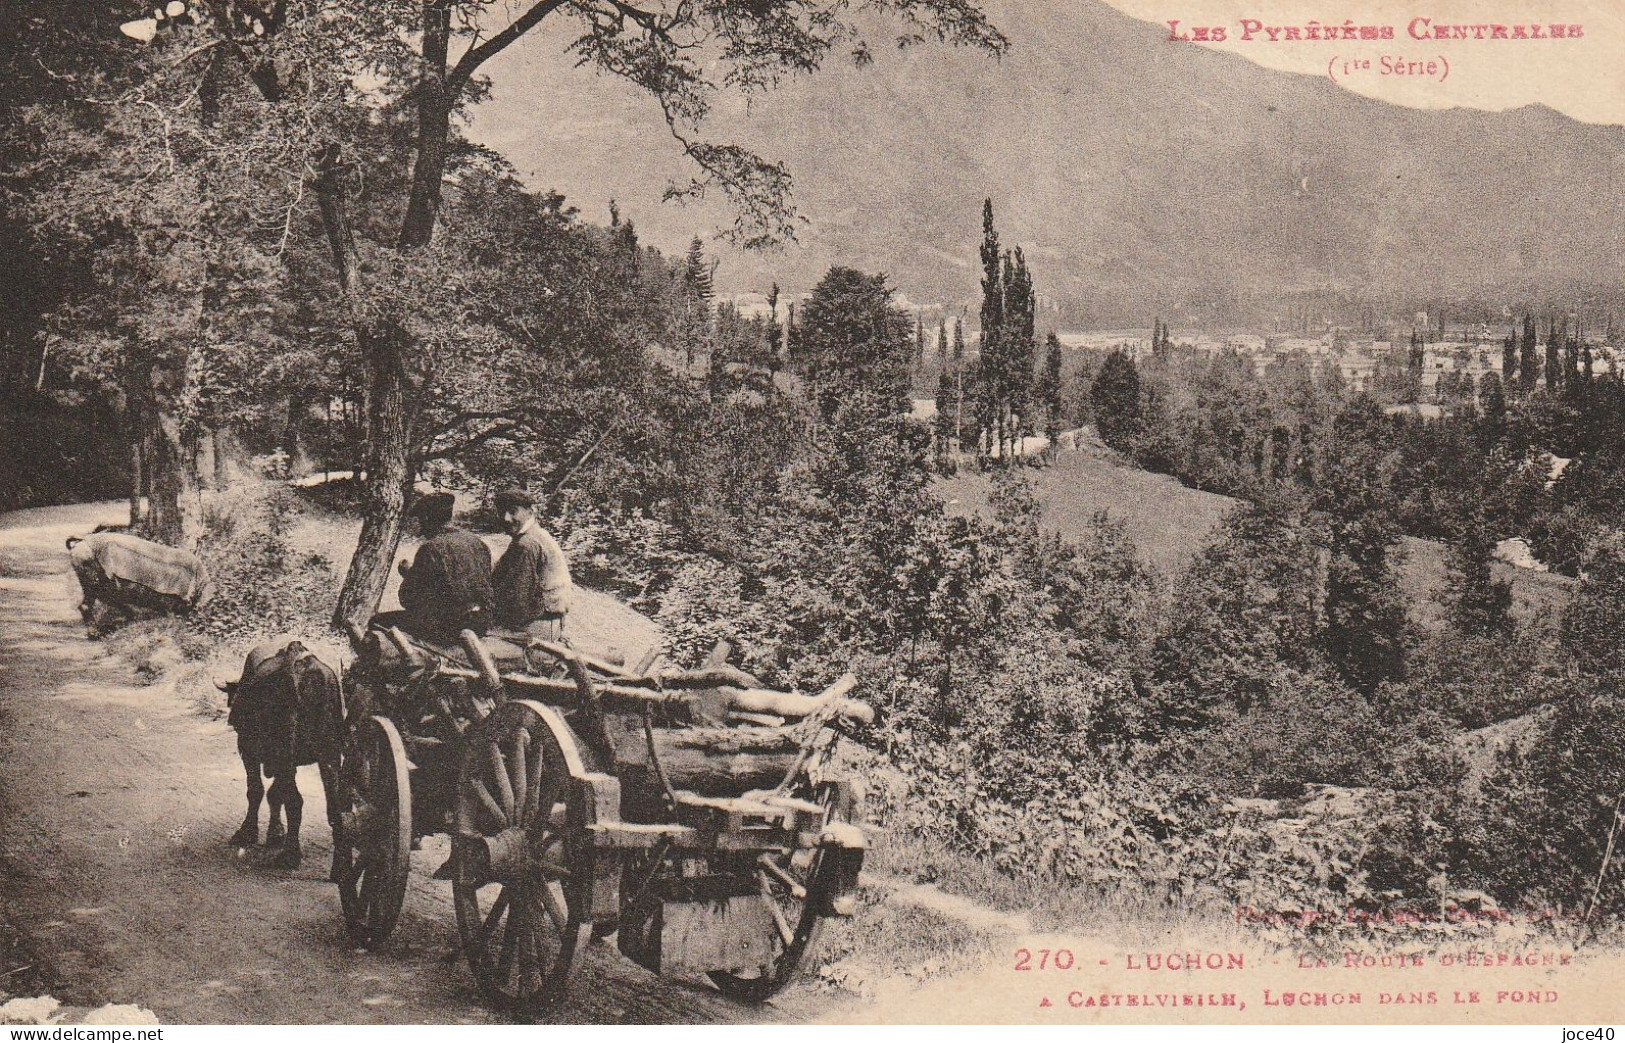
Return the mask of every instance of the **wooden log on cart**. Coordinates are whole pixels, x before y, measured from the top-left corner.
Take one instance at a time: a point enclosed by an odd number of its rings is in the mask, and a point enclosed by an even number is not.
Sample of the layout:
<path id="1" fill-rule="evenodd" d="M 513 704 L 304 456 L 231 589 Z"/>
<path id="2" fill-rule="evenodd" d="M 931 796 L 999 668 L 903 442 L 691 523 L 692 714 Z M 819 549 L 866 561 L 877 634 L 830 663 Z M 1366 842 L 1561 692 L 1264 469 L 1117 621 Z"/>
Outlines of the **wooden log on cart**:
<path id="1" fill-rule="evenodd" d="M 459 632 L 459 641 L 470 662 L 477 670 L 488 691 L 494 694 L 502 690 L 503 682 L 495 661 L 476 633 L 468 628 Z"/>
<path id="2" fill-rule="evenodd" d="M 723 688 L 730 700 L 730 708 L 742 712 L 771 714 L 789 719 L 806 718 L 827 709 L 833 710 L 835 714 L 854 723 L 866 725 L 873 723 L 873 708 L 859 701 L 845 698 L 858 684 L 855 675 L 845 674 L 817 697 L 758 688 L 743 689 Z"/>
<path id="3" fill-rule="evenodd" d="M 770 789 L 778 785 L 796 763 L 800 750 L 789 728 L 661 728 L 645 732 L 642 721 L 632 716 L 607 716 L 606 730 L 615 755 L 614 773 L 623 780 L 624 791 L 655 795 L 664 791 L 660 773 L 675 791 L 689 791 L 708 796 L 729 796 L 756 789 Z M 650 736 L 654 743 L 654 758 L 650 758 Z"/>
<path id="4" fill-rule="evenodd" d="M 666 670 L 657 675 L 648 674 L 648 669 L 658 655 L 658 649 L 645 656 L 641 669 L 631 670 L 624 666 L 573 648 L 539 639 L 529 642 L 528 649 L 544 652 L 562 662 L 575 659 L 597 673 L 634 686 L 672 688 L 702 688 L 724 686 L 756 688 L 761 686 L 759 680 L 747 672 L 723 663 L 712 663 L 695 670 Z"/>
<path id="5" fill-rule="evenodd" d="M 822 711 L 834 710 L 833 715 L 851 723 L 867 725 L 873 722 L 874 710 L 865 703 L 845 697 L 857 685 L 857 679 L 848 673 L 818 696 L 756 688 L 736 688 L 729 686 L 665 691 L 616 682 L 594 684 L 595 691 L 608 702 L 608 709 L 640 709 L 645 704 L 670 707 L 692 706 L 707 696 L 722 704 L 721 710 L 736 709 L 741 712 L 773 715 L 790 720 L 806 718 Z M 549 703 L 572 700 L 579 690 L 574 681 L 509 672 L 497 676 L 502 685 L 512 686 L 512 694 L 522 697 L 537 697 Z M 438 671 L 441 676 L 491 683 L 486 671 L 443 665 Z"/>
<path id="6" fill-rule="evenodd" d="M 769 707 L 801 721 L 774 727 L 738 726 L 643 729 L 637 720 L 611 717 L 606 723 L 616 756 L 617 775 L 639 774 L 651 782 L 662 775 L 661 785 L 706 796 L 733 796 L 750 790 L 783 790 L 825 740 L 834 737 L 826 728 L 838 720 L 869 723 L 874 713 L 867 705 L 846 697 L 858 681 L 851 675 L 845 675 L 818 696 L 758 690 L 737 693 L 748 707 Z"/>

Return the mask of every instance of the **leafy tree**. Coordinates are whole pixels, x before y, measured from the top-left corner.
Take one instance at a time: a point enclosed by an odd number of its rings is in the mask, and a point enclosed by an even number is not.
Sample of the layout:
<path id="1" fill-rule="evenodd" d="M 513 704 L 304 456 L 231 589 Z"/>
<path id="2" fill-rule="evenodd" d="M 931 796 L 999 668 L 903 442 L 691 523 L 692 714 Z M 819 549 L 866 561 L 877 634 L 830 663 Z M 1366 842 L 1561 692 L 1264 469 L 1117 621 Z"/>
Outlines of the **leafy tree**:
<path id="1" fill-rule="evenodd" d="M 784 357 L 783 332 L 779 322 L 778 307 L 781 294 L 780 288 L 775 280 L 771 286 L 767 299 L 769 310 L 765 334 L 766 340 L 763 348 L 766 363 L 771 373 L 777 373 L 782 366 Z"/>
<path id="2" fill-rule="evenodd" d="M 935 400 L 936 412 L 933 425 L 936 452 L 939 468 L 946 470 L 946 464 L 956 434 L 954 430 L 955 398 L 955 389 L 953 380 L 947 370 L 940 370 Z"/>
<path id="3" fill-rule="evenodd" d="M 713 284 L 714 264 L 705 258 L 701 238 L 695 237 L 691 242 L 686 256 L 674 282 L 674 294 L 673 335 L 683 349 L 687 363 L 692 366 L 697 352 L 709 349 L 711 339 L 712 305 L 715 295 Z"/>
<path id="4" fill-rule="evenodd" d="M 815 287 L 802 309 L 797 342 L 799 366 L 812 385 L 824 419 L 833 420 L 844 396 L 860 391 L 870 392 L 899 412 L 906 411 L 913 338 L 909 317 L 892 304 L 893 292 L 882 275 L 868 275 L 839 266 L 830 269 Z"/>
<path id="5" fill-rule="evenodd" d="M 1005 327 L 1000 337 L 999 387 L 1002 404 L 1000 426 L 1005 431 L 1010 454 L 1014 454 L 1023 436 L 1032 426 L 1030 413 L 1036 348 L 1035 335 L 1035 289 L 1022 251 L 1019 247 L 1005 255 L 1003 267 L 1004 317 Z"/>
<path id="6" fill-rule="evenodd" d="M 1564 613 L 1560 634 L 1560 653 L 1565 664 L 1573 670 L 1586 675 L 1617 678 L 1625 674 L 1625 643 L 1619 639 L 1625 632 L 1625 536 L 1616 531 L 1598 540 L 1586 556 L 1583 577 Z"/>
<path id="7" fill-rule="evenodd" d="M 1160 693 L 1150 725 L 1158 732 L 1205 727 L 1229 712 L 1244 713 L 1266 702 L 1281 668 L 1310 671 L 1318 660 L 1321 604 L 1318 553 L 1299 506 L 1289 499 L 1271 498 L 1257 505 L 1244 505 L 1228 516 L 1210 543 L 1180 577 L 1171 602 L 1171 615 L 1151 650 L 1152 671 Z"/>
<path id="8" fill-rule="evenodd" d="M 1410 343 L 1405 388 L 1401 401 L 1414 403 L 1418 401 L 1420 396 L 1425 358 L 1425 343 L 1417 331 L 1413 330 Z"/>
<path id="9" fill-rule="evenodd" d="M 1378 405 L 1364 398 L 1349 404 L 1338 417 L 1324 451 L 1313 503 L 1324 520 L 1328 553 L 1326 578 L 1324 643 L 1329 656 L 1347 682 L 1363 693 L 1372 694 L 1382 682 L 1403 678 L 1410 635 L 1405 607 L 1390 560 L 1399 535 L 1392 493 L 1392 477 L 1397 463 L 1387 419 Z"/>
<path id="10" fill-rule="evenodd" d="M 981 257 L 983 264 L 982 340 L 977 364 L 978 425 L 990 439 L 993 451 L 1002 459 L 1008 459 L 1019 445 L 1023 433 L 1032 426 L 1029 411 L 1035 356 L 1035 292 L 1022 250 L 1001 251 L 990 199 L 984 201 Z"/>
<path id="11" fill-rule="evenodd" d="M 1482 376 L 1478 393 L 1478 400 L 1481 417 L 1480 452 L 1486 453 L 1503 439 L 1506 433 L 1508 421 L 1508 410 L 1502 378 L 1491 371 Z"/>
<path id="12" fill-rule="evenodd" d="M 1058 439 L 1064 425 L 1062 398 L 1062 346 L 1057 335 L 1053 331 L 1046 337 L 1046 348 L 1042 371 L 1039 376 L 1035 396 L 1045 412 L 1045 432 L 1052 456 L 1056 450 Z"/>
<path id="13" fill-rule="evenodd" d="M 1466 521 L 1449 545 L 1447 578 L 1443 599 L 1451 624 L 1462 633 L 1505 637 L 1511 633 L 1512 586 L 1510 581 L 1495 578 L 1491 569 L 1496 541 L 1479 513 Z"/>
<path id="14" fill-rule="evenodd" d="M 1526 315 L 1523 322 L 1522 335 L 1519 341 L 1519 389 L 1526 397 L 1535 390 L 1540 373 L 1540 359 L 1534 316 Z"/>
<path id="15" fill-rule="evenodd" d="M 1141 382 L 1135 362 L 1121 349 L 1114 349 L 1106 358 L 1091 387 L 1090 396 L 1094 411 L 1096 426 L 1103 441 L 1118 452 L 1131 453 L 1142 430 L 1141 417 Z"/>
<path id="16" fill-rule="evenodd" d="M 1565 369 L 1563 355 L 1564 327 L 1554 318 L 1549 326 L 1544 362 L 1545 387 L 1549 395 L 1559 395 L 1563 389 Z"/>
<path id="17" fill-rule="evenodd" d="M 1002 444 L 1002 429 L 995 432 L 1000 416 L 1002 398 L 1000 384 L 1005 362 L 1002 340 L 1005 333 L 1005 295 L 999 236 L 995 227 L 991 198 L 984 200 L 983 215 L 983 236 L 980 248 L 982 300 L 980 314 L 981 337 L 978 351 L 977 382 L 977 398 L 979 406 L 976 412 L 979 444 L 984 433 L 996 438 Z"/>
<path id="18" fill-rule="evenodd" d="M 411 485 L 415 416 L 423 388 L 424 350 L 413 330 L 435 296 L 421 293 L 443 276 L 430 249 L 441 223 L 444 184 L 469 151 L 453 131 L 455 117 L 486 92 L 479 73 L 489 60 L 535 29 L 562 24 L 578 62 L 623 79 L 656 98 L 675 141 L 700 175 L 667 191 L 670 197 L 694 196 L 714 185 L 735 204 L 734 238 L 758 245 L 794 234 L 788 170 L 737 145 L 704 141 L 700 131 L 719 92 L 732 89 L 751 96 L 772 89 L 789 73 L 814 71 L 839 50 L 865 61 L 870 51 L 864 31 L 842 1 L 766 6 L 754 0 L 717 0 L 671 7 L 606 0 L 540 0 L 513 8 L 505 21 L 489 0 L 442 0 L 333 7 L 310 0 L 289 0 L 271 31 L 253 32 L 220 1 L 206 4 L 199 25 L 160 37 L 158 67 L 169 82 L 145 99 L 162 109 L 190 103 L 185 78 L 222 57 L 229 72 L 257 93 L 261 110 L 255 126 L 277 139 L 267 148 L 237 150 L 238 166 L 286 183 L 287 192 L 319 213 L 337 297 L 365 364 L 369 455 L 364 525 L 337 604 L 336 619 L 361 620 L 372 610 L 387 578 Z M 902 45 L 930 38 L 1001 52 L 1007 43 L 971 0 L 885 0 L 873 6 L 902 22 Z M 382 178 L 361 178 L 384 128 L 408 147 L 387 153 Z M 408 177 L 401 178 L 401 155 L 410 156 Z"/>

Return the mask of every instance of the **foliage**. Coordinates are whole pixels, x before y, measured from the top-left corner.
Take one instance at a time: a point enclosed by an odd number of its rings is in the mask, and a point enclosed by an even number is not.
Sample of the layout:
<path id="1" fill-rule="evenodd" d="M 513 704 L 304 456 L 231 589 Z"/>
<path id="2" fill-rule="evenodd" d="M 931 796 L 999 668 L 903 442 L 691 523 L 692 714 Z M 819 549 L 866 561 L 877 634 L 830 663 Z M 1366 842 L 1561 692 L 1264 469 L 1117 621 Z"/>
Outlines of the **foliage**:
<path id="1" fill-rule="evenodd" d="M 1325 599 L 1327 655 L 1352 686 L 1370 695 L 1380 683 L 1403 677 L 1410 633 L 1407 615 L 1390 563 L 1398 535 L 1391 496 L 1394 455 L 1384 435 L 1386 422 L 1380 410 L 1369 401 L 1357 400 L 1340 413 L 1322 459 L 1314 506 L 1325 518 L 1328 553 Z"/>
<path id="2" fill-rule="evenodd" d="M 1118 349 L 1107 356 L 1092 384 L 1090 394 L 1096 425 L 1102 439 L 1108 446 L 1121 452 L 1130 452 L 1142 432 L 1141 409 L 1141 382 L 1134 361 L 1124 352 Z"/>
<path id="3" fill-rule="evenodd" d="M 1491 568 L 1495 546 L 1481 517 L 1468 520 L 1449 547 L 1449 575 L 1443 597 L 1450 623 L 1460 632 L 1494 638 L 1507 636 L 1513 627 L 1511 615 L 1512 582 L 1494 577 Z"/>
<path id="4" fill-rule="evenodd" d="M 1464 831 L 1465 865 L 1481 885 L 1536 908 L 1598 909 L 1612 916 L 1625 911 L 1625 885 L 1614 849 L 1620 824 L 1621 794 L 1625 792 L 1625 717 L 1618 699 L 1618 675 L 1585 678 L 1566 684 L 1561 700 L 1541 722 L 1531 742 L 1502 752 Z"/>
<path id="5" fill-rule="evenodd" d="M 1152 665 L 1158 687 L 1150 718 L 1137 726 L 1150 734 L 1209 726 L 1222 713 L 1248 714 L 1267 699 L 1281 665 L 1300 671 L 1313 670 L 1320 660 L 1318 636 L 1323 628 L 1318 555 L 1303 525 L 1301 512 L 1286 502 L 1239 508 L 1224 523 L 1216 537 L 1180 579 L 1171 602 L 1171 613 L 1152 649 Z"/>
<path id="6" fill-rule="evenodd" d="M 990 198 L 983 206 L 983 238 L 980 253 L 983 266 L 981 322 L 982 338 L 974 374 L 974 397 L 977 401 L 975 442 L 980 446 L 985 442 L 990 452 L 1004 460 L 1013 455 L 1023 435 L 1034 427 L 1032 392 L 1036 346 L 1034 325 L 1035 289 L 1022 249 L 1001 251 Z"/>
<path id="7" fill-rule="evenodd" d="M 1584 576 L 1564 613 L 1559 640 L 1561 658 L 1569 670 L 1592 677 L 1616 677 L 1625 674 L 1625 643 L 1620 640 L 1625 631 L 1625 534 L 1616 533 L 1597 541 L 1585 561 Z"/>
<path id="8" fill-rule="evenodd" d="M 792 360 L 814 387 L 821 415 L 830 422 L 846 397 L 860 390 L 883 397 L 890 408 L 902 410 L 906 405 L 912 354 L 912 324 L 907 315 L 892 305 L 893 292 L 881 275 L 867 275 L 845 267 L 834 267 L 818 282 L 803 308 Z"/>
<path id="9" fill-rule="evenodd" d="M 211 499 L 196 552 L 209 572 L 216 593 L 187 620 L 191 630 L 216 640 L 248 645 L 252 639 L 305 630 L 329 616 L 331 594 L 337 579 L 335 565 L 318 553 L 295 550 L 288 536 L 305 509 L 286 486 L 276 481 L 244 483 Z"/>

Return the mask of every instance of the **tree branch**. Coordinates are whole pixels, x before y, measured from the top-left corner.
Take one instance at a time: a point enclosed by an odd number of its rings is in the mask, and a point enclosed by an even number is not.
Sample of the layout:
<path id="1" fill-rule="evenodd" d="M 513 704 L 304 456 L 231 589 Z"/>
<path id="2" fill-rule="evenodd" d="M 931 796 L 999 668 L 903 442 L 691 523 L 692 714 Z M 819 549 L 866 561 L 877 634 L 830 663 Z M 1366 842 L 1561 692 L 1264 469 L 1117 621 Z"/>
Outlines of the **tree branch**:
<path id="1" fill-rule="evenodd" d="M 473 435 L 459 442 L 455 442 L 437 449 L 427 448 L 417 459 L 421 462 L 449 458 L 492 439 L 511 435 L 526 427 L 523 423 L 515 422 L 495 426 Z"/>
<path id="2" fill-rule="evenodd" d="M 456 94 L 484 62 L 510 45 L 568 1 L 566 0 L 539 0 L 534 5 L 503 30 L 482 43 L 469 49 L 459 60 L 448 78 L 447 98 L 455 98 Z"/>
<path id="3" fill-rule="evenodd" d="M 432 441 L 447 434 L 466 423 L 478 420 L 501 420 L 511 423 L 517 423 L 530 418 L 516 415 L 513 410 L 486 412 L 471 411 L 458 413 L 439 424 L 427 433 L 427 441 Z"/>

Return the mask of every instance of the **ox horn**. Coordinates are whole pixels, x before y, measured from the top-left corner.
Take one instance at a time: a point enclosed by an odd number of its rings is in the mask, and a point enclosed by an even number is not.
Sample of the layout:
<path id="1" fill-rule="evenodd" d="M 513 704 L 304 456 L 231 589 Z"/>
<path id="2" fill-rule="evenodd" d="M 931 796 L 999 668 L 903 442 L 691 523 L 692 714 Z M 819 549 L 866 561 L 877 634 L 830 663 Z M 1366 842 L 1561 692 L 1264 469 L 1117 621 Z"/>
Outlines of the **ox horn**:
<path id="1" fill-rule="evenodd" d="M 218 691 L 229 693 L 231 685 L 231 682 L 223 682 L 217 679 L 212 682 Z"/>

